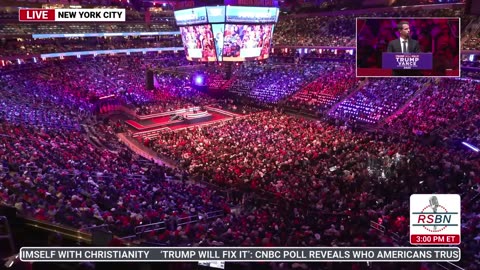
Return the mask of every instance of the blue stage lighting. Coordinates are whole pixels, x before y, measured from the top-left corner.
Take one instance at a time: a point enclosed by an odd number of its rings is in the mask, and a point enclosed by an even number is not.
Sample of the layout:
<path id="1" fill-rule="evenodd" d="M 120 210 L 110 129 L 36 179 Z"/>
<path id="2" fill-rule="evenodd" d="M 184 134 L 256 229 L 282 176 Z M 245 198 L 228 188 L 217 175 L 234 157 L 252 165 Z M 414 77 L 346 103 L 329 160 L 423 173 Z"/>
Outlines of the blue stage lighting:
<path id="1" fill-rule="evenodd" d="M 199 75 L 198 74 L 195 78 L 195 84 L 198 85 L 203 85 L 203 81 L 204 81 L 203 77 Z"/>

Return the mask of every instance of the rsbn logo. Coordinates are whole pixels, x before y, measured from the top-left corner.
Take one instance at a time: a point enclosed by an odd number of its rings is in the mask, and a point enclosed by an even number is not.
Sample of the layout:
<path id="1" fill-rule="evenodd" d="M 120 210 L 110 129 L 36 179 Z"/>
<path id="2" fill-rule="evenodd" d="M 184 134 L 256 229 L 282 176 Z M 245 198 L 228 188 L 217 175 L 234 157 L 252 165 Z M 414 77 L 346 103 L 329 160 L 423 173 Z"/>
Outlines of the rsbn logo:
<path id="1" fill-rule="evenodd" d="M 455 244 L 460 243 L 460 222 L 461 218 L 460 211 L 460 196 L 457 194 L 413 194 L 410 199 L 410 232 L 412 244 Z"/>

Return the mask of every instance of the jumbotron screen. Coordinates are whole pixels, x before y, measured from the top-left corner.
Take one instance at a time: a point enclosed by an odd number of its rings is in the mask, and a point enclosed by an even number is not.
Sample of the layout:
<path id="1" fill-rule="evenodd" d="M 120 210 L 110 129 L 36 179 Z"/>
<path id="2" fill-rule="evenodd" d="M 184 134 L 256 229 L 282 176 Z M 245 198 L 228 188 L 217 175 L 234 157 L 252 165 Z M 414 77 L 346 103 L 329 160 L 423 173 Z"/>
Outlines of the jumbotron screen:
<path id="1" fill-rule="evenodd" d="M 204 7 L 175 11 L 175 18 L 180 30 L 187 59 L 191 61 L 200 61 L 204 62 L 213 61 L 237 61 L 262 60 L 268 58 L 273 34 L 274 26 L 278 19 L 279 8 L 269 7 L 219 6 L 213 7 Z"/>
<path id="2" fill-rule="evenodd" d="M 185 53 L 188 60 L 193 61 L 194 59 L 198 61 L 216 61 L 217 57 L 215 51 L 213 39 L 213 35 L 211 25 L 207 24 L 208 25 L 200 25 L 180 27 L 180 32 L 182 37 L 182 41 L 185 49 Z"/>

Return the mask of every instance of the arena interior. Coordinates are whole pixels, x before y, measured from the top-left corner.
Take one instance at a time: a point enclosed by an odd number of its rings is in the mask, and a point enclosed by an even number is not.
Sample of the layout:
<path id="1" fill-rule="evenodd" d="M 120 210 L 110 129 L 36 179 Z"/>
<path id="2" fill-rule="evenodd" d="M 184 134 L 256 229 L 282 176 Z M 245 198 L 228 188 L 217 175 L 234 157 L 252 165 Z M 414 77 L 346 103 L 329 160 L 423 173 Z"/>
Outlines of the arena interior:
<path id="1" fill-rule="evenodd" d="M 227 263 L 224 269 L 335 269 L 480 270 L 480 17 L 473 10 L 478 0 L 392 0 L 388 1 L 358 0 L 201 1 L 133 0 L 1 0 L 0 7 L 0 187 L 1 220 L 0 257 L 4 259 L 0 267 L 23 246 L 87 246 L 91 245 L 181 247 L 211 246 L 216 247 L 409 246 L 409 199 L 411 194 L 460 194 L 462 201 L 462 260 L 454 263 L 303 263 L 297 262 Z M 453 44 L 444 56 L 459 62 L 461 77 L 356 77 L 357 22 L 357 17 L 460 17 L 460 45 Z M 264 58 L 253 61 L 188 61 L 174 16 L 175 10 L 221 4 L 280 7 L 280 14 Z M 85 8 L 116 7 L 128 9 L 126 21 L 119 23 L 25 23 L 18 20 L 18 7 L 73 7 Z M 195 263 L 25 263 L 16 260 L 8 269 L 210 269 Z M 433 25 L 429 31 L 415 34 L 433 42 L 455 37 L 456 33 L 440 31 Z M 377 29 L 372 36 L 377 42 L 389 39 L 393 30 Z M 116 53 L 94 53 L 106 50 L 121 50 Z M 233 45 L 229 57 L 236 59 Z M 367 63 L 373 51 L 364 56 Z M 133 33 L 118 36 L 113 33 Z M 207 59 L 216 55 L 201 55 Z"/>

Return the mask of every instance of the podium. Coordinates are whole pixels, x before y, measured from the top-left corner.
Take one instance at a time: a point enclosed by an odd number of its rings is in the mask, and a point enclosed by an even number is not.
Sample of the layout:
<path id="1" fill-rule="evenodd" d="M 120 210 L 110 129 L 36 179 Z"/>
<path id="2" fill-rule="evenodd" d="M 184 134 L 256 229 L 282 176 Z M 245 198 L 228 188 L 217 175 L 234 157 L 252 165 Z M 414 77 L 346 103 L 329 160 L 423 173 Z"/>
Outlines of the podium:
<path id="1" fill-rule="evenodd" d="M 433 66 L 433 58 L 432 53 L 392 53 L 386 52 L 382 54 L 382 69 L 407 70 L 431 70 Z"/>

